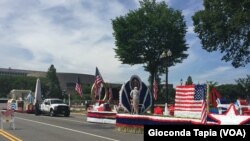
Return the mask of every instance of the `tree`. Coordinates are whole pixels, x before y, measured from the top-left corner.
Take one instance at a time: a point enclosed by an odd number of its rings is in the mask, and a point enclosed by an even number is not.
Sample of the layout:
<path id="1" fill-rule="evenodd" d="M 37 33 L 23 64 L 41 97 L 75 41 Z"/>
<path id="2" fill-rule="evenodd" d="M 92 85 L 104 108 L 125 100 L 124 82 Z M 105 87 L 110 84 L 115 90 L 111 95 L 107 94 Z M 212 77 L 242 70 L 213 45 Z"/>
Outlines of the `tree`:
<path id="1" fill-rule="evenodd" d="M 35 91 L 36 79 L 36 77 L 17 76 L 0 76 L 0 91 L 1 89 L 0 94 L 0 98 L 3 97 L 7 97 L 11 90 L 14 89 L 25 89 Z"/>
<path id="2" fill-rule="evenodd" d="M 59 83 L 58 78 L 56 74 L 56 70 L 53 64 L 52 64 L 48 70 L 47 75 L 48 76 L 46 76 L 48 80 L 47 85 L 49 89 L 47 94 L 46 97 L 58 98 L 62 98 L 63 96 L 62 97 L 62 93 Z"/>
<path id="3" fill-rule="evenodd" d="M 218 82 L 214 81 L 206 81 L 210 86 L 215 87 L 218 85 Z"/>
<path id="4" fill-rule="evenodd" d="M 205 9 L 199 11 L 194 14 L 193 18 L 194 26 L 194 30 L 198 35 L 201 40 L 202 48 L 210 52 L 219 50 L 223 55 L 222 60 L 227 62 L 232 60 L 232 65 L 236 68 L 244 66 L 250 62 L 250 53 L 249 49 L 250 45 L 250 1 L 248 0 L 236 0 L 238 1 L 232 0 L 204 0 L 204 5 Z"/>
<path id="5" fill-rule="evenodd" d="M 24 76 L 2 76 L 0 75 L 0 94 L 0 98 L 3 97 L 8 97 L 8 95 L 12 89 L 23 89 L 30 90 L 34 92 L 35 92 L 36 82 L 37 78 L 36 77 L 28 76 L 30 77 Z M 45 78 L 40 78 L 41 82 L 41 86 L 42 94 L 46 93 L 48 90 L 48 88 L 44 85 L 47 81 L 47 79 Z"/>
<path id="6" fill-rule="evenodd" d="M 161 74 L 165 71 L 166 65 L 171 66 L 175 65 L 177 63 L 181 63 L 183 59 L 187 58 L 188 55 L 184 53 L 188 48 L 185 42 L 186 26 L 184 19 L 180 11 L 169 8 L 165 2 L 156 3 L 156 0 L 144 0 L 140 2 L 140 8 L 136 10 L 133 10 L 124 16 L 117 17 L 117 18 L 112 20 L 113 27 L 116 47 L 118 47 L 114 49 L 117 57 L 123 64 L 128 64 L 132 65 L 137 64 L 144 64 L 144 69 L 150 73 L 150 77 L 154 78 L 154 74 Z M 161 53 L 170 49 L 172 53 L 172 57 L 168 59 L 168 62 L 161 58 Z M 151 79 L 150 85 L 152 89 L 153 80 L 155 79 Z"/>
<path id="7" fill-rule="evenodd" d="M 249 96 L 250 90 L 250 75 L 247 75 L 247 78 L 240 78 L 236 80 L 235 80 L 239 87 L 246 96 L 248 95 L 249 97 L 250 95 Z"/>
<path id="8" fill-rule="evenodd" d="M 192 85 L 193 84 L 192 77 L 190 76 L 188 76 L 186 83 L 186 85 Z"/>
<path id="9" fill-rule="evenodd" d="M 230 102 L 236 102 L 236 99 L 240 97 L 240 98 L 244 98 L 244 95 L 240 89 L 238 85 L 232 84 L 222 84 L 224 85 L 220 85 L 215 88 L 218 90 L 222 97 L 229 99 Z"/>

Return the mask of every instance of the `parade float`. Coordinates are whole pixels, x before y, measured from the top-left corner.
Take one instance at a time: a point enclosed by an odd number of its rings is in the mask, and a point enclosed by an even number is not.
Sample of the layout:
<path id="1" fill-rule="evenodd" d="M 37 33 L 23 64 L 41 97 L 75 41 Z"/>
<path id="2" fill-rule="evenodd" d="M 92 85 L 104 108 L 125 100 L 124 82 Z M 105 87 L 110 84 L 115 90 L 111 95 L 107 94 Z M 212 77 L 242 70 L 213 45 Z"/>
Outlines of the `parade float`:
<path id="1" fill-rule="evenodd" d="M 35 107 L 35 102 L 41 103 L 42 100 L 41 95 L 41 85 L 39 77 L 36 82 L 36 86 L 34 94 L 33 94 L 31 90 L 15 89 L 11 90 L 9 96 L 9 98 L 7 102 L 7 109 L 12 109 L 16 111 L 16 112 L 33 113 L 34 113 Z"/>
<path id="2" fill-rule="evenodd" d="M 93 100 L 93 104 L 90 105 L 87 110 L 87 120 L 88 122 L 103 123 L 116 124 L 116 116 L 117 112 L 113 109 L 111 109 L 110 105 L 107 99 L 107 92 L 105 92 L 105 97 L 101 100 L 96 100 L 95 98 L 91 98 L 95 100 Z M 91 91 L 92 95 L 93 95 L 94 91 L 93 93 L 94 89 L 93 86 Z M 91 96 L 93 97 L 95 96 Z M 105 83 L 104 84 L 105 86 Z"/>
<path id="3" fill-rule="evenodd" d="M 88 107 L 87 112 L 87 120 L 88 122 L 103 123 L 116 124 L 116 116 L 117 112 L 116 111 L 110 104 L 111 97 L 109 93 L 111 93 L 112 92 L 108 91 L 108 87 L 106 83 L 104 82 L 102 77 L 97 67 L 96 70 L 96 79 L 93 85 L 92 84 L 91 92 L 92 104 Z"/>
<path id="4" fill-rule="evenodd" d="M 130 79 L 123 84 L 120 90 L 119 95 L 119 105 L 113 107 L 117 108 L 110 108 L 108 97 L 108 92 L 106 84 L 102 81 L 103 88 L 105 91 L 104 99 L 100 100 L 100 98 L 96 100 L 95 90 L 96 90 L 94 83 L 91 90 L 92 99 L 95 99 L 95 104 L 91 106 L 87 113 L 87 121 L 92 122 L 104 123 L 108 123 L 115 124 L 118 131 L 126 132 L 139 133 L 143 133 L 144 125 L 175 125 L 179 124 L 200 125 L 237 125 L 250 124 L 250 107 L 247 102 L 243 102 L 239 100 L 235 103 L 229 103 L 225 104 L 220 102 L 219 98 L 218 93 L 214 93 L 214 90 L 210 92 L 209 89 L 210 89 L 208 84 L 202 84 L 184 85 L 176 86 L 175 102 L 174 105 L 170 106 L 166 103 L 164 108 L 154 107 L 154 113 L 149 113 L 154 99 L 150 90 L 145 83 L 141 81 L 140 77 L 136 75 L 132 75 Z M 133 113 L 130 93 L 134 87 L 137 87 L 139 92 L 138 114 Z M 210 110 L 211 105 L 211 101 L 217 111 L 218 112 L 214 112 L 212 108 Z M 223 108 L 223 112 L 219 111 Z M 215 97 L 216 99 L 216 104 L 215 101 Z"/>
<path id="5" fill-rule="evenodd" d="M 33 111 L 33 102 L 32 104 L 34 97 L 32 94 L 32 92 L 33 91 L 29 90 L 14 89 L 10 91 L 10 96 L 9 94 L 10 99 L 8 99 L 7 104 L 7 109 L 12 109 L 18 112 L 23 112 L 32 113 Z"/>
<path id="6" fill-rule="evenodd" d="M 175 125 L 179 124 L 202 125 L 237 125 L 250 124 L 250 107 L 246 101 L 239 100 L 235 103 L 222 104 L 222 103 L 216 103 L 216 109 L 225 109 L 224 113 L 213 112 L 210 110 L 211 102 L 214 102 L 216 98 L 218 102 L 218 93 L 214 93 L 209 91 L 209 85 L 205 84 L 176 86 L 175 102 L 173 107 L 171 107 L 166 103 L 163 111 L 158 107 L 154 107 L 154 113 L 146 113 L 152 105 L 153 100 L 152 95 L 149 89 L 141 80 L 138 76 L 134 75 L 122 87 L 120 93 L 120 102 L 121 106 L 125 109 L 125 113 L 117 113 L 116 118 L 116 130 L 124 132 L 143 133 L 143 129 L 145 125 Z M 135 86 L 139 88 L 139 95 L 140 93 L 139 101 L 140 101 L 138 106 L 139 110 L 139 114 L 131 114 L 132 110 L 130 100 L 131 102 L 130 92 Z"/>

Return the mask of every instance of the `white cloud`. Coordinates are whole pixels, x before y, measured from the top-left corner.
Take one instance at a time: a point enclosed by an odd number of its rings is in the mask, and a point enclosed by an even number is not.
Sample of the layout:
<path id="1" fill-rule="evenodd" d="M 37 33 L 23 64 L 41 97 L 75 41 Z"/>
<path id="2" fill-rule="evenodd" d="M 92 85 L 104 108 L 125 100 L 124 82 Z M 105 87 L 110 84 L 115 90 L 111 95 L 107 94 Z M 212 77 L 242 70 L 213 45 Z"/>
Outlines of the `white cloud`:
<path id="1" fill-rule="evenodd" d="M 165 3 L 168 5 L 172 6 L 172 0 L 165 0 Z M 157 2 L 161 2 L 163 0 L 157 0 Z"/>
<path id="2" fill-rule="evenodd" d="M 199 75 L 198 79 L 203 80 L 208 80 L 212 77 L 225 74 L 226 72 L 232 69 L 231 67 L 227 66 L 222 66 L 215 68 L 211 70 L 205 72 L 204 74 L 200 75 Z"/>
<path id="3" fill-rule="evenodd" d="M 19 46 L 16 47 L 22 47 L 32 52 L 35 57 L 31 60 L 25 60 L 22 58 L 12 58 L 7 62 L 1 66 L 11 66 L 15 68 L 38 70 L 42 70 L 46 71 L 50 64 L 54 64 L 58 72 L 72 72 L 94 74 L 94 69 L 97 65 L 103 73 L 103 77 L 109 79 L 112 81 L 122 81 L 118 78 L 127 70 L 120 68 L 121 64 L 116 57 L 114 58 L 115 54 L 113 48 L 115 48 L 112 32 L 111 19 L 123 13 L 126 9 L 116 1 L 106 3 L 101 1 L 97 2 L 85 1 L 51 1 L 47 0 L 47 1 L 42 0 L 39 4 L 35 5 L 34 9 L 29 9 L 18 14 L 20 16 L 16 17 L 17 11 L 13 11 L 11 3 L 7 4 L 11 12 L 7 12 L 3 17 L 10 17 L 9 13 L 14 13 L 14 16 L 12 20 L 8 22 L 9 29 L 5 29 L 5 32 L 13 31 L 0 41 L 2 45 L 5 41 Z M 71 18 L 82 25 L 75 28 L 70 27 L 68 28 L 62 23 L 58 23 L 53 21 L 57 13 L 52 12 L 58 12 L 52 8 L 63 7 L 71 11 Z M 0 24 L 0 28 L 8 25 Z M 67 13 L 58 13 L 61 14 L 69 14 Z"/>
<path id="4" fill-rule="evenodd" d="M 96 65 L 98 67 L 105 80 L 108 81 L 121 83 L 128 80 L 131 75 L 138 74 L 146 84 L 149 74 L 143 70 L 142 65 L 128 66 L 130 65 L 124 65 L 115 57 L 115 53 L 113 49 L 115 45 L 111 20 L 119 16 L 124 15 L 133 8 L 139 7 L 139 1 L 133 0 L 128 2 L 103 0 L 98 1 L 80 0 L 42 0 L 38 1 L 28 0 L 24 1 L 8 0 L 0 0 L 0 59 L 5 61 L 0 61 L 0 67 L 9 67 L 21 69 L 25 69 L 47 71 L 50 65 L 54 64 L 58 72 L 66 72 L 90 74 L 94 74 Z M 202 57 L 195 48 L 199 46 L 199 39 L 194 36 L 191 25 L 188 25 L 188 34 L 193 37 L 186 39 L 190 47 L 188 51 L 189 55 L 188 59 L 184 60 L 183 63 L 170 68 L 170 78 L 172 83 L 179 83 L 179 79 L 191 75 L 192 69 L 200 65 L 198 60 Z M 202 70 L 207 75 L 195 75 L 199 79 L 206 79 L 222 75 L 235 73 L 231 69 L 227 69 L 222 66 L 221 68 L 211 68 L 213 72 Z M 186 6 L 184 10 L 184 15 L 189 16 L 187 19 L 190 23 L 190 16 L 197 7 L 202 7 L 199 3 L 193 7 Z M 176 2 L 171 0 L 167 0 L 166 3 L 174 7 Z M 238 71 L 237 76 L 241 76 Z M 250 71 L 244 71 L 245 74 Z"/>
<path id="5" fill-rule="evenodd" d="M 39 0 L 39 1 L 43 7 L 49 8 L 48 7 L 64 6 L 69 6 L 71 2 L 72 3 L 79 1 L 77 0 L 69 0 L 71 1 L 67 0 Z"/>

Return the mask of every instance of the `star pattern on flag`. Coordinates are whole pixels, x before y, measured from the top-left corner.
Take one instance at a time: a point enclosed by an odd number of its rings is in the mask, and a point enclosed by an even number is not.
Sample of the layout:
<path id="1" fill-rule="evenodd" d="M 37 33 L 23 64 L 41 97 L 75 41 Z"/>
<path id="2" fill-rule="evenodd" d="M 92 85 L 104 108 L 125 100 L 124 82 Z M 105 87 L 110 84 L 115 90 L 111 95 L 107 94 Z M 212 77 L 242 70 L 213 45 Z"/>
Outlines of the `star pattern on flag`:
<path id="1" fill-rule="evenodd" d="M 204 99 L 204 98 L 206 91 L 206 87 L 203 85 L 196 85 L 195 88 L 195 92 L 194 99 L 196 100 L 200 100 Z"/>
<path id="2" fill-rule="evenodd" d="M 250 121 L 250 115 L 237 115 L 236 108 L 234 104 L 232 104 L 228 107 L 230 108 L 225 112 L 227 113 L 221 114 L 208 114 L 208 116 L 217 122 L 219 123 L 217 124 L 224 125 L 241 125 L 249 121 Z"/>

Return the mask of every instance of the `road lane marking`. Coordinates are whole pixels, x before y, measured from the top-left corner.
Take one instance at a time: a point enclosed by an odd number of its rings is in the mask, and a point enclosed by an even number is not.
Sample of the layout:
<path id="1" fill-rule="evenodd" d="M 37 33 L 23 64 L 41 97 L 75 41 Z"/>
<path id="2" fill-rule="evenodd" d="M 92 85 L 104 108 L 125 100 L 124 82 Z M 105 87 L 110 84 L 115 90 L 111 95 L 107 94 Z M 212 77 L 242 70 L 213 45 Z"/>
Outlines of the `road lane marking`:
<path id="1" fill-rule="evenodd" d="M 79 115 L 83 115 L 83 116 L 87 114 L 83 113 L 76 113 L 72 112 L 69 114 Z"/>
<path id="2" fill-rule="evenodd" d="M 52 119 L 54 119 L 61 120 L 74 122 L 79 123 L 90 123 L 88 122 L 82 121 L 72 120 L 68 119 L 70 118 L 65 119 L 61 118 L 51 117 L 47 116 L 49 117 L 44 116 L 41 118 L 45 119 L 49 119 L 47 118 Z M 79 119 L 83 119 L 81 118 L 76 118 Z"/>
<path id="3" fill-rule="evenodd" d="M 5 133 L 0 132 L 0 136 L 1 135 L 7 139 L 11 141 L 15 141 L 13 139 L 4 134 Z"/>
<path id="4" fill-rule="evenodd" d="M 11 141 L 22 141 L 22 140 L 5 131 L 1 129 L 0 130 L 0 135 L 1 135 L 10 140 Z"/>
<path id="5" fill-rule="evenodd" d="M 102 136 L 97 135 L 90 133 L 76 130 L 60 126 L 50 124 L 37 121 L 27 119 L 18 117 L 15 118 L 27 121 L 41 124 L 49 126 L 58 128 L 70 131 L 84 134 L 100 138 L 113 141 L 120 141 L 118 140 Z"/>
<path id="6" fill-rule="evenodd" d="M 79 123 L 88 123 L 90 122 L 80 121 L 67 119 L 58 118 L 54 118 L 56 119 L 65 121 L 69 121 Z"/>
<path id="7" fill-rule="evenodd" d="M 93 123 L 82 121 L 72 120 L 68 119 L 58 118 L 53 118 L 56 119 L 65 121 L 69 121 L 79 123 L 84 123 L 91 124 Z M 52 118 L 54 117 L 50 117 L 48 118 Z"/>
<path id="8" fill-rule="evenodd" d="M 84 118 L 82 117 L 72 117 L 74 116 L 65 118 L 61 117 L 57 118 L 58 117 L 43 116 L 39 116 L 39 118 L 46 119 L 55 119 L 59 120 L 70 121 L 78 123 L 91 123 L 89 122 L 83 121 Z M 73 118 L 79 119 L 81 120 L 70 120 Z"/>

